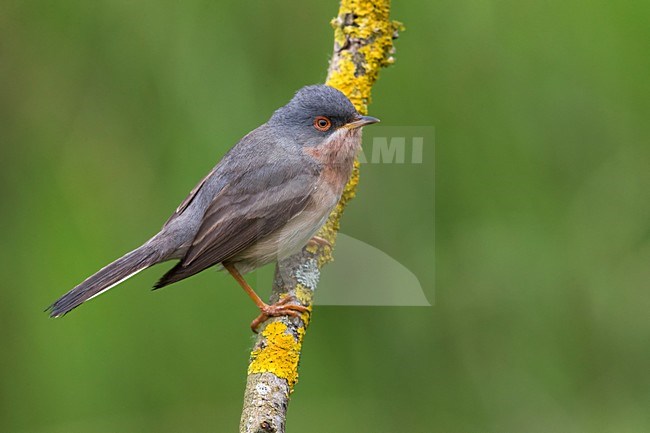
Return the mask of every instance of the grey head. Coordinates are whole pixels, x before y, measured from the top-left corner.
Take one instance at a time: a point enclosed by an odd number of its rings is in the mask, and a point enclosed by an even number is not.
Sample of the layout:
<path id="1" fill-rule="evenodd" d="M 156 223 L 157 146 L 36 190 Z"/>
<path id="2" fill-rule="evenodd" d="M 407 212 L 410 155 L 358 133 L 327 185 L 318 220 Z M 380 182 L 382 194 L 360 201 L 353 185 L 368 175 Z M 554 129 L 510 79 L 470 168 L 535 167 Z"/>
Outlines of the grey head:
<path id="1" fill-rule="evenodd" d="M 361 116 L 347 97 L 337 89 L 326 85 L 310 85 L 302 88 L 296 93 L 289 103 L 278 109 L 268 121 L 268 126 L 281 129 L 283 134 L 299 141 L 304 145 L 316 145 L 322 142 L 341 128 L 357 128 L 369 124 L 379 122 L 378 119 L 368 116 Z"/>

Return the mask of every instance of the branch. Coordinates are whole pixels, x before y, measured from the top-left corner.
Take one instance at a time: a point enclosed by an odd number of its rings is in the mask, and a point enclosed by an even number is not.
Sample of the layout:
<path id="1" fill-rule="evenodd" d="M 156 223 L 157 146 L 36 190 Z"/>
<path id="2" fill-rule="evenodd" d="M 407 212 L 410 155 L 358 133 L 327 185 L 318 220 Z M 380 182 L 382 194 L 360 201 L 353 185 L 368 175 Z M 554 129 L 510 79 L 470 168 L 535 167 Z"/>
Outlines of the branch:
<path id="1" fill-rule="evenodd" d="M 298 366 L 303 340 L 310 318 L 314 291 L 318 283 L 321 267 L 332 260 L 332 251 L 338 233 L 340 219 L 348 202 L 354 197 L 359 177 L 359 166 L 356 160 L 354 170 L 339 203 L 318 235 L 329 242 L 330 246 L 307 245 L 301 252 L 277 264 L 270 303 L 275 302 L 286 296 L 292 296 L 311 310 L 298 318 L 281 317 L 269 319 L 264 323 L 251 352 L 243 410 L 240 425 L 240 433 L 284 433 L 286 414 L 290 396 L 298 379 Z M 328 72 L 326 83 L 342 91 L 352 102 L 361 114 L 366 114 L 372 87 L 376 80 L 380 69 L 393 63 L 393 41 L 401 27 L 401 23 L 389 20 L 390 0 L 341 0 L 338 16 L 331 23 L 334 29 L 334 49 Z"/>

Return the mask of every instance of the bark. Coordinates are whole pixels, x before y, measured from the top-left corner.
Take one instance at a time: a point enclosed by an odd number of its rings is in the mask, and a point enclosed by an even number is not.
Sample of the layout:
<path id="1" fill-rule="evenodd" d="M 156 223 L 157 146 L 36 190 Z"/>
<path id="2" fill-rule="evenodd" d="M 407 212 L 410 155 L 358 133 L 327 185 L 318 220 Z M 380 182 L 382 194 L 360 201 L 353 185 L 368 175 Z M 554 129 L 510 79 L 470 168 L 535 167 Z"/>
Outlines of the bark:
<path id="1" fill-rule="evenodd" d="M 347 204 L 354 196 L 359 177 L 359 166 L 355 161 L 355 168 L 339 203 L 318 235 L 331 245 L 311 245 L 304 248 L 301 252 L 277 264 L 270 302 L 275 302 L 285 296 L 292 296 L 311 310 L 298 318 L 282 317 L 269 319 L 262 325 L 251 353 L 239 433 L 284 433 L 289 399 L 298 378 L 298 369 L 303 339 L 311 317 L 314 292 L 317 286 L 322 266 L 331 261 L 340 219 Z M 334 48 L 328 71 L 327 84 L 337 88 L 347 95 L 361 114 L 367 114 L 367 107 L 370 102 L 371 89 L 377 78 L 380 69 L 393 63 L 393 41 L 401 27 L 401 23 L 389 19 L 390 0 L 341 0 L 338 16 L 331 21 L 334 31 Z"/>

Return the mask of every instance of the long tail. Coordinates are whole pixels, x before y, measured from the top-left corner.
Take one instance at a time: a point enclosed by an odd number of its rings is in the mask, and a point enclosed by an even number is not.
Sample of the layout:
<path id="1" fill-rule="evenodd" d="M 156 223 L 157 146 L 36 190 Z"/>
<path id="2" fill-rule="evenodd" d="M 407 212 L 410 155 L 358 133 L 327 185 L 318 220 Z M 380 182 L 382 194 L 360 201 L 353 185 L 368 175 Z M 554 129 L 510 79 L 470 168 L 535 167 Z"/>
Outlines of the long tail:
<path id="1" fill-rule="evenodd" d="M 66 314 L 86 301 L 93 298 L 110 289 L 143 270 L 163 260 L 166 256 L 161 249 L 158 241 L 155 237 L 145 244 L 106 266 L 61 297 L 45 311 L 49 311 L 50 317 L 59 317 Z"/>

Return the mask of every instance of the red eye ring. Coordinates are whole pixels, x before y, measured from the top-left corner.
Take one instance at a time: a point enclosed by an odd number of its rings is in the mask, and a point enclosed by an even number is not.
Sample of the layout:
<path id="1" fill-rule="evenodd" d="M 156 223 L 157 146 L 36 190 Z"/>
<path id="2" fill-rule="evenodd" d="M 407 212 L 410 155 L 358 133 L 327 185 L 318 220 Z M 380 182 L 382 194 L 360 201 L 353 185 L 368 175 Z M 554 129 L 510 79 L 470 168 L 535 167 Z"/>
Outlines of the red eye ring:
<path id="1" fill-rule="evenodd" d="M 318 130 L 323 132 L 328 131 L 331 127 L 332 125 L 331 120 L 326 117 L 323 116 L 319 116 L 314 119 L 313 126 Z"/>

